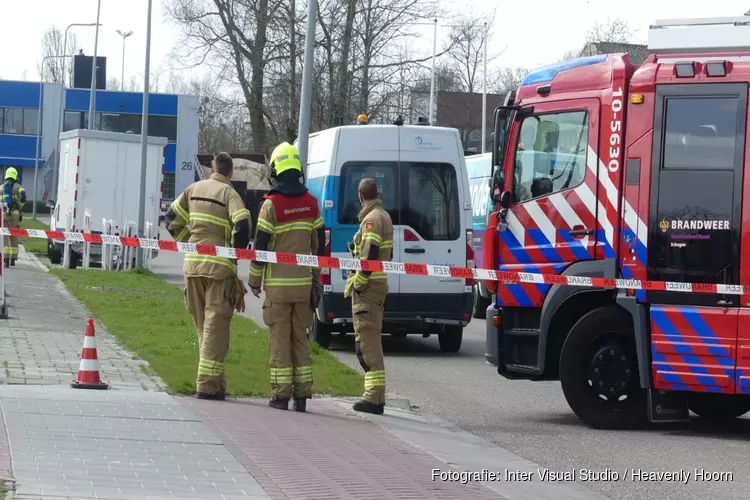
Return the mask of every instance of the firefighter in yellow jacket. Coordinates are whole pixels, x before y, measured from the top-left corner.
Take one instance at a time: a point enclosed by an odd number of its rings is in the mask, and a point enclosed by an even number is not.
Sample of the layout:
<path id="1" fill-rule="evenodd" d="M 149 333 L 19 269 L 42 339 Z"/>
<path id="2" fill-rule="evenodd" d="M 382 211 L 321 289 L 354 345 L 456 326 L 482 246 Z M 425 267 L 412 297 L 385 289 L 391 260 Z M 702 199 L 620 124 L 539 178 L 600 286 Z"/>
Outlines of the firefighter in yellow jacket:
<path id="1" fill-rule="evenodd" d="M 365 390 L 362 400 L 353 405 L 353 410 L 370 413 L 383 414 L 385 404 L 385 372 L 381 336 L 385 299 L 388 292 L 387 274 L 381 272 L 349 271 L 345 291 L 345 298 L 352 297 L 353 322 L 355 331 L 355 349 L 359 362 L 365 372 Z M 362 209 L 358 216 L 361 225 L 355 236 L 351 250 L 354 257 L 358 259 L 388 261 L 392 260 L 393 240 L 393 228 L 392 221 L 378 197 L 378 188 L 374 179 L 365 178 L 360 181 L 358 189 Z"/>
<path id="2" fill-rule="evenodd" d="M 268 326 L 270 350 L 270 379 L 272 390 L 271 407 L 286 410 L 290 399 L 294 398 L 294 409 L 303 413 L 306 409 L 306 400 L 311 397 L 313 377 L 308 347 L 307 328 L 311 326 L 315 297 L 320 295 L 319 268 L 252 261 L 250 269 L 249 285 L 253 294 L 258 298 L 263 284 L 265 295 L 262 311 L 264 323 Z M 259 211 L 254 247 L 256 251 L 269 251 L 322 255 L 325 243 L 323 221 L 319 211 L 318 201 L 301 182 L 301 164 L 299 154 L 295 147 L 285 142 L 276 147 L 271 156 L 272 185 Z"/>
<path id="3" fill-rule="evenodd" d="M 197 379 L 197 398 L 202 399 L 225 400 L 226 384 L 224 361 L 228 351 L 230 323 L 235 308 L 241 313 L 244 309 L 244 285 L 237 278 L 237 260 L 232 258 L 191 253 L 185 256 L 183 270 L 185 277 L 185 302 L 188 312 L 192 315 L 198 334 L 200 356 Z M 233 160 L 228 153 L 220 153 L 214 158 L 212 174 L 209 179 L 199 181 L 189 186 L 171 205 L 166 215 L 167 228 L 175 241 L 247 249 L 251 232 L 250 214 L 240 196 L 230 182 L 233 169 Z"/>
<path id="4" fill-rule="evenodd" d="M 16 228 L 20 227 L 21 211 L 26 201 L 26 193 L 24 188 L 18 181 L 18 173 L 15 168 L 11 167 L 5 171 L 5 181 L 3 185 L 3 227 L 10 228 Z M 9 236 L 3 250 L 5 267 L 14 266 L 18 257 L 18 236 Z"/>

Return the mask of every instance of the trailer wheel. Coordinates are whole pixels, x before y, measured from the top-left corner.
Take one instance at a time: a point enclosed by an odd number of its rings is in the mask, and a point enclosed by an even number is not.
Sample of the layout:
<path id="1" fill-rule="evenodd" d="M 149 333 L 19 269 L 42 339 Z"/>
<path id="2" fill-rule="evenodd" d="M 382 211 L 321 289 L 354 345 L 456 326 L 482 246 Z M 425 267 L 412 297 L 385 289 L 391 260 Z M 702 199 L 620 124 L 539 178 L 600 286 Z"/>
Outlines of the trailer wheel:
<path id="1" fill-rule="evenodd" d="M 572 328 L 563 346 L 560 362 L 560 376 L 562 389 L 569 406 L 585 424 L 598 429 L 630 429 L 642 426 L 647 422 L 646 393 L 640 386 L 632 320 L 628 313 L 616 306 L 608 306 L 593 310 L 582 317 Z"/>
<path id="2" fill-rule="evenodd" d="M 727 420 L 737 418 L 749 412 L 750 412 L 750 397 L 738 395 L 731 395 L 711 393 L 690 393 L 688 397 L 688 405 L 689 409 L 703 419 L 709 420 Z"/>

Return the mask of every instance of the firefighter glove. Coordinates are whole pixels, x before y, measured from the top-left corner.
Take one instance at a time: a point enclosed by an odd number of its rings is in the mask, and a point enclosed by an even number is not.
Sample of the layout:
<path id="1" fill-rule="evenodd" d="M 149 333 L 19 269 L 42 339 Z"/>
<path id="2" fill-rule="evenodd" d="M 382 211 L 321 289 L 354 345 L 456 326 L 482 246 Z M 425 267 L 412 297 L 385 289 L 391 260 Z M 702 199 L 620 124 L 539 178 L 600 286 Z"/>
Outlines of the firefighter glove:
<path id="1" fill-rule="evenodd" d="M 235 306 L 235 310 L 240 313 L 245 312 L 245 299 L 244 297 L 247 291 L 242 280 L 236 278 L 235 283 L 234 300 Z"/>

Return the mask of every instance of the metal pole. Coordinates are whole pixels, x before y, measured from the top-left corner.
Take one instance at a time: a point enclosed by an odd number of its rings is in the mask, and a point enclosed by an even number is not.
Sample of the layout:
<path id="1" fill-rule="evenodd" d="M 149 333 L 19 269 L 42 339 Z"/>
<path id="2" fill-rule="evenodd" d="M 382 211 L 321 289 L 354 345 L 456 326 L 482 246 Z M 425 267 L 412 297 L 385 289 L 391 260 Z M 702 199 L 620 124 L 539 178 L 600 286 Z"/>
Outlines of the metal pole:
<path id="1" fill-rule="evenodd" d="M 484 46 L 483 67 L 483 86 L 482 109 L 481 142 L 482 140 L 481 149 L 481 153 L 484 154 L 486 150 L 487 115 L 487 56 L 488 52 L 487 45 L 487 24 L 485 21 L 484 26 L 484 38 L 483 42 Z"/>
<path id="2" fill-rule="evenodd" d="M 308 0 L 308 5 L 305 48 L 304 57 L 300 109 L 300 115 L 298 133 L 298 149 L 302 166 L 304 180 L 307 180 L 307 164 L 308 144 L 311 121 L 311 110 L 313 75 L 313 65 L 315 42 L 316 21 L 317 11 L 317 0 Z"/>
<path id="3" fill-rule="evenodd" d="M 141 160 L 139 204 L 137 235 L 142 238 L 144 231 L 145 220 L 146 184 L 147 158 L 148 132 L 149 90 L 151 29 L 152 9 L 152 0 L 148 0 L 147 15 L 146 40 L 145 68 L 142 113 L 141 138 Z M 136 268 L 144 268 L 144 256 L 143 249 L 138 247 L 136 257 Z"/>
<path id="4" fill-rule="evenodd" d="M 37 195 L 39 161 L 39 157 L 41 154 L 41 117 L 44 81 L 44 76 L 45 62 L 53 56 L 47 56 L 43 58 L 42 62 L 40 78 L 40 84 L 38 104 L 37 130 L 36 139 L 36 148 L 34 174 L 33 191 L 33 198 L 32 219 L 36 219 L 37 211 L 38 193 Z"/>
<path id="5" fill-rule="evenodd" d="M 122 60 L 121 79 L 121 91 L 124 91 L 124 79 L 125 59 L 125 42 L 126 38 L 127 37 L 123 36 Z"/>
<path id="6" fill-rule="evenodd" d="M 433 48 L 431 68 L 431 82 L 430 91 L 429 114 L 429 121 L 430 125 L 434 125 L 434 116 L 435 94 L 435 85 L 436 81 L 435 72 L 436 57 L 437 47 L 437 31 L 438 21 L 437 17 L 434 21 L 433 44 Z"/>
<path id="7" fill-rule="evenodd" d="M 88 123 L 88 130 L 94 130 L 94 124 L 96 93 L 97 56 L 99 27 L 100 14 L 101 0 L 98 0 L 97 5 L 97 14 L 94 51 L 92 62 L 92 70 L 90 94 L 89 114 Z"/>

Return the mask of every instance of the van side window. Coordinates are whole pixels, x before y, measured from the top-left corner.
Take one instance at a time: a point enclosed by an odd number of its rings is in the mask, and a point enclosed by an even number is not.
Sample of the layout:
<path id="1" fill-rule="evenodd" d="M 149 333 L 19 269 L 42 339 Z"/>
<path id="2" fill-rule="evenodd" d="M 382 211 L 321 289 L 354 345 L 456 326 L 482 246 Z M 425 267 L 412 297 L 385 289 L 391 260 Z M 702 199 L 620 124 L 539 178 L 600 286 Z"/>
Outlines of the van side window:
<path id="1" fill-rule="evenodd" d="M 576 187 L 584 180 L 587 167 L 586 162 L 588 147 L 589 125 L 588 113 L 584 111 L 567 112 L 529 116 L 523 119 L 516 153 L 513 183 L 513 203 L 519 203 Z"/>
<path id="2" fill-rule="evenodd" d="M 407 170 L 407 196 L 408 204 L 402 207 L 401 220 L 402 225 L 410 225 L 424 240 L 457 240 L 460 235 L 460 201 L 458 197 L 458 191 L 456 171 L 453 165 L 446 163 L 403 162 L 400 167 Z"/>
<path id="3" fill-rule="evenodd" d="M 341 170 L 339 193 L 338 222 L 342 224 L 359 225 L 358 215 L 362 208 L 358 195 L 359 182 L 364 178 L 373 178 L 377 182 L 379 195 L 385 209 L 390 214 L 394 224 L 398 224 L 398 194 L 399 190 L 398 167 L 398 162 L 381 162 L 353 161 L 344 163 Z"/>

